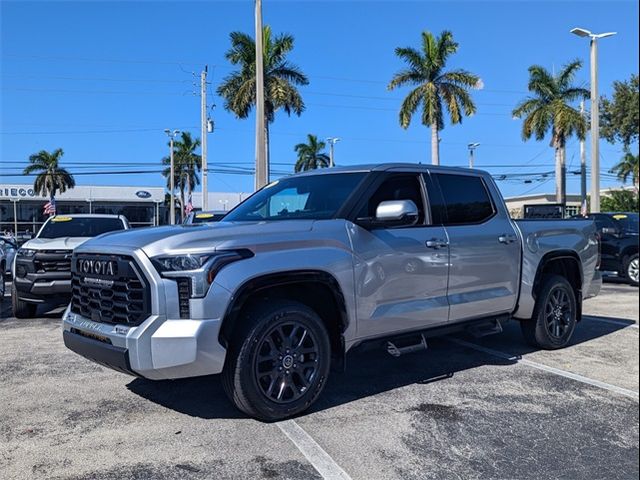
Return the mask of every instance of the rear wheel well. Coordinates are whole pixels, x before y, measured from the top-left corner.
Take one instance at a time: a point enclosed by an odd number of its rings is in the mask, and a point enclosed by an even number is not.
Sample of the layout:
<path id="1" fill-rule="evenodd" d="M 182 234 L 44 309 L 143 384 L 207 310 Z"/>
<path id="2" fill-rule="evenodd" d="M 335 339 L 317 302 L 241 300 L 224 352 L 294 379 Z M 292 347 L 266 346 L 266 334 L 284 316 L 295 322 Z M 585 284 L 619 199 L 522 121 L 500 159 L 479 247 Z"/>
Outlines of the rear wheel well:
<path id="1" fill-rule="evenodd" d="M 322 320 L 329 334 L 332 354 L 332 363 L 334 368 L 343 370 L 345 350 L 343 334 L 348 325 L 348 319 L 344 297 L 335 278 L 324 272 L 304 272 L 269 275 L 248 281 L 239 289 L 225 315 L 219 336 L 220 343 L 228 349 L 235 332 L 239 332 L 238 323 L 243 317 L 243 312 L 250 308 L 254 308 L 261 303 L 269 303 L 276 299 L 281 300 L 293 300 L 303 304 L 315 311 Z"/>
<path id="2" fill-rule="evenodd" d="M 575 294 L 577 306 L 577 318 L 581 321 L 582 313 L 582 269 L 579 257 L 575 252 L 558 252 L 549 254 L 542 259 L 535 278 L 533 289 L 534 298 L 537 298 L 538 293 L 544 284 L 543 280 L 546 276 L 557 274 L 567 279 L 573 288 Z"/>

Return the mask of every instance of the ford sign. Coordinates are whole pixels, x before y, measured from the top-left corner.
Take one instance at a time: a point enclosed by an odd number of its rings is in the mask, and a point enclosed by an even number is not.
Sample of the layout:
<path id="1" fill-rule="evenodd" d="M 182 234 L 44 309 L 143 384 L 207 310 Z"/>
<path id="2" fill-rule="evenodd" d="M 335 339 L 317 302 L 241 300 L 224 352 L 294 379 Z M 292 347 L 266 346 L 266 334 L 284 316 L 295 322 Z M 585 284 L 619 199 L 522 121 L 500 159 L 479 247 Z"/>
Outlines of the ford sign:
<path id="1" fill-rule="evenodd" d="M 146 199 L 151 197 L 152 196 L 150 192 L 142 190 L 136 192 L 136 196 L 140 197 L 138 198 Z"/>

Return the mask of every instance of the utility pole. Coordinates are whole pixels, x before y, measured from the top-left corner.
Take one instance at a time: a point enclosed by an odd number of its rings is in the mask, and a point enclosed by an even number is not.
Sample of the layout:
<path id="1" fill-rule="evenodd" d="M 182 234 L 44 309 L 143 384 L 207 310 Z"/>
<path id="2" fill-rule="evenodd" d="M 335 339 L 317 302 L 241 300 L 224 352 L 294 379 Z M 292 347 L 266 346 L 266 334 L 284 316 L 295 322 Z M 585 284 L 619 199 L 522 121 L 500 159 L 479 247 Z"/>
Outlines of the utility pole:
<path id="1" fill-rule="evenodd" d="M 480 147 L 480 143 L 470 143 L 468 144 L 469 154 L 469 168 L 472 169 L 474 168 L 474 154 L 475 150 L 479 145 Z"/>
<path id="2" fill-rule="evenodd" d="M 586 165 L 586 152 L 585 139 L 581 139 L 579 144 L 580 156 L 580 169 L 581 181 L 580 185 L 581 201 L 581 206 L 585 204 L 587 196 Z M 583 98 L 580 103 L 580 114 L 583 119 L 585 115 L 585 103 Z"/>
<path id="3" fill-rule="evenodd" d="M 175 201 L 174 196 L 175 184 L 174 151 L 174 139 L 180 132 L 179 130 L 175 130 L 165 129 L 164 132 L 169 136 L 170 140 L 169 144 L 170 150 L 170 224 L 175 226 Z"/>
<path id="4" fill-rule="evenodd" d="M 202 210 L 208 210 L 208 174 L 207 151 L 207 123 L 208 119 L 207 119 L 206 80 L 208 67 L 206 65 L 200 76 L 201 84 L 201 147 L 202 169 Z"/>
<path id="5" fill-rule="evenodd" d="M 335 166 L 334 157 L 334 148 L 335 144 L 341 140 L 340 138 L 336 137 L 330 137 L 325 140 L 329 143 L 330 147 L 330 158 L 329 167 L 333 167 Z"/>
<path id="6" fill-rule="evenodd" d="M 17 209 L 17 204 L 19 200 L 20 199 L 12 199 L 13 204 L 14 224 L 14 228 L 13 237 L 17 242 L 18 230 Z M 4 272 L 0 272 L 0 274 L 4 274 Z"/>
<path id="7" fill-rule="evenodd" d="M 596 213 L 600 211 L 600 178 L 599 137 L 599 108 L 598 85 L 598 61 L 597 40 L 615 35 L 617 32 L 610 32 L 599 34 L 595 34 L 588 30 L 581 28 L 574 28 L 570 32 L 580 37 L 590 37 L 590 74 L 591 92 L 590 96 L 591 104 L 591 186 L 590 212 Z"/>
<path id="8" fill-rule="evenodd" d="M 264 92 L 263 40 L 262 13 L 262 4 L 261 0 L 255 0 L 255 21 L 256 75 L 256 161 L 255 184 L 255 190 L 260 189 L 268 183 L 268 168 L 266 154 Z"/>

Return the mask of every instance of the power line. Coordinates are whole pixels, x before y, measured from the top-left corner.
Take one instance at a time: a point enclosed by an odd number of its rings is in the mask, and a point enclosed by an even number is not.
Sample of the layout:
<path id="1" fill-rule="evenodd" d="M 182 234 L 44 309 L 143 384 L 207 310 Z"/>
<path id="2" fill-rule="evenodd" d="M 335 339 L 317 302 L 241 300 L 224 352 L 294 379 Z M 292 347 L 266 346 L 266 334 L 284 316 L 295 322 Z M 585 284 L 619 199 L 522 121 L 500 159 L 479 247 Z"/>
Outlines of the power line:
<path id="1" fill-rule="evenodd" d="M 19 59 L 32 59 L 58 61 L 83 62 L 115 63 L 134 64 L 147 64 L 170 65 L 202 65 L 207 62 L 181 61 L 144 60 L 142 59 L 125 59 L 107 58 L 85 57 L 48 56 L 42 55 L 20 55 L 9 53 L 3 53 L 3 57 Z"/>
<path id="2" fill-rule="evenodd" d="M 74 81 L 95 82 L 99 81 L 112 82 L 137 83 L 142 83 L 146 84 L 150 83 L 169 84 L 182 84 L 191 82 L 191 80 L 171 80 L 132 78 L 116 78 L 94 77 L 52 76 L 30 75 L 4 74 L 3 78 L 16 78 L 40 80 L 69 80 Z"/>

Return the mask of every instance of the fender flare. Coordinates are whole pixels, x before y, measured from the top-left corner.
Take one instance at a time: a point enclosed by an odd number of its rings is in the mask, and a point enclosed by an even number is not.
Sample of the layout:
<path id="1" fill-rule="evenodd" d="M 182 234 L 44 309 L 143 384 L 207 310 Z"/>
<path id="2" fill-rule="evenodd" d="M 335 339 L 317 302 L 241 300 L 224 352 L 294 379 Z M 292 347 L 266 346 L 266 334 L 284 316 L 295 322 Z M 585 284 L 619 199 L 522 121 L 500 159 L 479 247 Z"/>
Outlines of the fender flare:
<path id="1" fill-rule="evenodd" d="M 300 283 L 321 283 L 329 289 L 333 297 L 339 312 L 338 327 L 342 349 L 344 352 L 344 333 L 349 325 L 349 318 L 345 298 L 341 288 L 335 277 L 326 271 L 306 269 L 302 270 L 284 271 L 256 276 L 246 281 L 235 290 L 225 312 L 219 335 L 219 342 L 228 349 L 228 341 L 231 337 L 239 313 L 250 297 L 261 291 L 266 289 Z"/>

